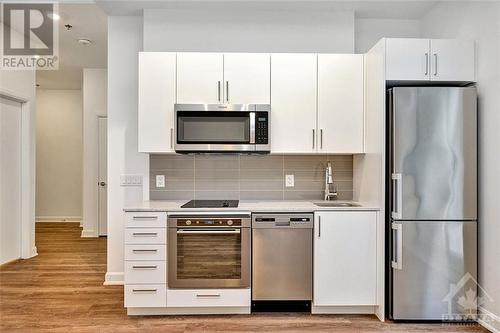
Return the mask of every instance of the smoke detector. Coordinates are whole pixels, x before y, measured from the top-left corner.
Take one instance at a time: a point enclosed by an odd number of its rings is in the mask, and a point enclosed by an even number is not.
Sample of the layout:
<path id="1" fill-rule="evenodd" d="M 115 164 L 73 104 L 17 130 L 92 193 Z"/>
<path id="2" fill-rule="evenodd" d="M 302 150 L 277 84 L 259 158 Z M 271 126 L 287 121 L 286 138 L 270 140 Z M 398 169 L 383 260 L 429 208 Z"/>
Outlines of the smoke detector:
<path id="1" fill-rule="evenodd" d="M 77 40 L 79 44 L 84 46 L 88 46 L 92 44 L 92 41 L 90 39 L 86 38 L 80 38 Z"/>

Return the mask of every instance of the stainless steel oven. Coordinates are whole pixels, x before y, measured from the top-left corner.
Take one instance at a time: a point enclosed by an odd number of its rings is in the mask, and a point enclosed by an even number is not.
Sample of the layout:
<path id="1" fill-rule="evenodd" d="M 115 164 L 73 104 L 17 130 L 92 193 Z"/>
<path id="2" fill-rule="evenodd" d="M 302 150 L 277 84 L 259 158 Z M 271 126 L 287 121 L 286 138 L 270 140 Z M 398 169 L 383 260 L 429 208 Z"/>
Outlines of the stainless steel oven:
<path id="1" fill-rule="evenodd" d="M 270 105 L 266 104 L 175 104 L 175 136 L 174 145 L 175 151 L 179 153 L 202 152 L 231 152 L 254 153 L 270 153 Z"/>
<path id="2" fill-rule="evenodd" d="M 169 215 L 168 220 L 168 288 L 245 288 L 250 287 L 251 224 L 251 212 L 237 213 L 223 212 L 217 213 L 181 213 Z"/>

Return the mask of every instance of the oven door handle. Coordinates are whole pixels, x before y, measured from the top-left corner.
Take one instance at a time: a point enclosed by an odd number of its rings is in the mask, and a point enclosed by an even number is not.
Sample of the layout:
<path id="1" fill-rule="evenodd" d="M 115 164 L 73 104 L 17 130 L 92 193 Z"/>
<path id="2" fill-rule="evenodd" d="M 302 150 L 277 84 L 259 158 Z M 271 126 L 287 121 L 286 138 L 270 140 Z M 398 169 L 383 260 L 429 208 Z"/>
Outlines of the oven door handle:
<path id="1" fill-rule="evenodd" d="M 236 229 L 218 230 L 195 229 L 178 229 L 176 234 L 239 234 L 241 233 L 240 229 Z"/>

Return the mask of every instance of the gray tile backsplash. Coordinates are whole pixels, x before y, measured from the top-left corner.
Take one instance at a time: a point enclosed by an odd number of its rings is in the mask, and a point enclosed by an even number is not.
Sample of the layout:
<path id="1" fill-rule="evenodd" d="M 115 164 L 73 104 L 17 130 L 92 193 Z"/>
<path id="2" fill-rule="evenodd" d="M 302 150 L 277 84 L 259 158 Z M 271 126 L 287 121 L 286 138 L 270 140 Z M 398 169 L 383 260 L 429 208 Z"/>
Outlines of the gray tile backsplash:
<path id="1" fill-rule="evenodd" d="M 180 200 L 197 199 L 283 200 L 299 200 L 303 199 L 316 200 L 322 199 L 324 187 L 324 174 L 327 161 L 331 161 L 334 173 L 334 181 L 339 193 L 339 199 L 350 200 L 353 195 L 353 160 L 352 155 L 150 155 L 150 200 L 163 200 L 176 199 Z M 156 175 L 165 175 L 167 185 L 163 188 L 156 188 L 155 183 Z M 294 174 L 295 187 L 285 187 L 285 178 L 286 174 Z"/>

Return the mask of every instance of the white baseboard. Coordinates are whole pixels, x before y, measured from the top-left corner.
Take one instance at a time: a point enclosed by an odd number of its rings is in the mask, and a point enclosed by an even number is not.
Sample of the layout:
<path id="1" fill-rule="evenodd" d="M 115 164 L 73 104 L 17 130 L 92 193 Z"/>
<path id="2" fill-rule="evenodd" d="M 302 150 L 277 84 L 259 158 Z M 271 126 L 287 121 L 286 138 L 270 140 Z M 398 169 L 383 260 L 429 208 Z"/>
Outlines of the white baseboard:
<path id="1" fill-rule="evenodd" d="M 178 308 L 180 307 L 158 308 L 127 308 L 127 315 L 131 316 L 156 315 L 185 315 L 216 314 L 250 314 L 251 312 L 250 305 L 245 307 L 186 307 Z"/>
<path id="2" fill-rule="evenodd" d="M 375 314 L 375 306 L 368 305 L 352 306 L 316 306 L 312 303 L 311 312 L 313 314 Z"/>
<path id="3" fill-rule="evenodd" d="M 40 222 L 77 222 L 81 223 L 83 217 L 79 216 L 36 216 L 35 218 L 35 222 L 39 223 Z"/>
<path id="4" fill-rule="evenodd" d="M 103 284 L 104 285 L 124 285 L 124 272 L 107 272 L 105 275 L 105 280 Z"/>
<path id="5" fill-rule="evenodd" d="M 490 331 L 496 333 L 500 333 L 500 316 L 498 316 L 487 310 L 482 307 L 479 307 L 479 316 L 478 323 Z"/>
<path id="6" fill-rule="evenodd" d="M 81 237 L 84 238 L 94 238 L 98 237 L 98 234 L 93 230 L 83 229 L 81 233 Z"/>

